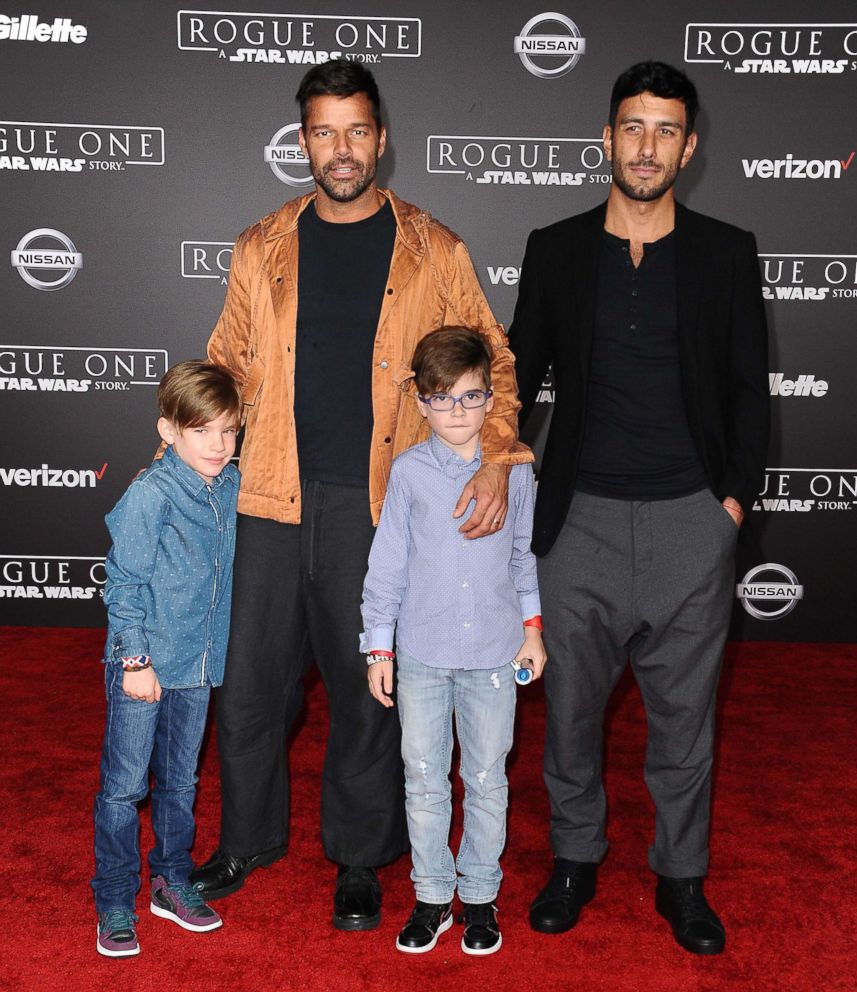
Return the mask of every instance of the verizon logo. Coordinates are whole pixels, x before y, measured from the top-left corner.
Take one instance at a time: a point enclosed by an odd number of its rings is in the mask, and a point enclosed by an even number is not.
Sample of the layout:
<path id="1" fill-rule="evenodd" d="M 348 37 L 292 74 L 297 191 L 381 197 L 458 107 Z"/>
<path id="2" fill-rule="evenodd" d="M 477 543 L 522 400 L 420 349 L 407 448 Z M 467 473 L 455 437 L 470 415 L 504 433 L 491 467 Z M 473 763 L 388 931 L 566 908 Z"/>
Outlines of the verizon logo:
<path id="1" fill-rule="evenodd" d="M 795 158 L 790 152 L 785 158 L 776 160 L 766 159 L 741 159 L 746 178 L 775 179 L 841 179 L 844 172 L 848 170 L 856 153 L 852 151 L 846 159 L 824 160 L 809 160 Z"/>
<path id="2" fill-rule="evenodd" d="M 0 467 L 0 484 L 5 486 L 79 488 L 95 488 L 96 484 L 102 480 L 109 464 L 105 462 L 99 470 L 87 469 L 62 469 L 52 468 L 45 464 L 38 468 L 8 468 Z"/>

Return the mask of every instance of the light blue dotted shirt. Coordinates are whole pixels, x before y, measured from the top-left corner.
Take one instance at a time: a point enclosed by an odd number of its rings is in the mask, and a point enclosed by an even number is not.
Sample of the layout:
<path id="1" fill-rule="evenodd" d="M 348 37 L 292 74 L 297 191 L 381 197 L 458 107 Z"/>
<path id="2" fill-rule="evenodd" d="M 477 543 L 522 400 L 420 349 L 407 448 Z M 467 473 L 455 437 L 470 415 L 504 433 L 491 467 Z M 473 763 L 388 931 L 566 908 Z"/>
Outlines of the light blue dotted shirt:
<path id="1" fill-rule="evenodd" d="M 509 511 L 501 531 L 475 539 L 466 539 L 458 530 L 465 518 L 453 519 L 452 512 L 465 485 L 481 466 L 481 450 L 467 463 L 433 434 L 429 440 L 405 451 L 394 460 L 381 516 L 369 557 L 369 567 L 363 588 L 361 651 L 392 650 L 394 638 L 399 649 L 428 666 L 461 669 L 487 669 L 512 660 L 524 642 L 522 620 L 541 613 L 534 554 L 530 550 L 534 497 L 533 471 L 530 465 L 513 465 L 509 480 Z"/>
<path id="2" fill-rule="evenodd" d="M 162 688 L 181 688 L 222 683 L 229 628 L 239 472 L 232 464 L 225 466 L 210 486 L 168 447 L 162 457 L 134 480 L 106 519 L 113 542 L 105 563 L 107 579 L 103 598 L 108 610 L 108 627 L 104 661 L 118 664 L 122 657 L 149 655 Z"/>

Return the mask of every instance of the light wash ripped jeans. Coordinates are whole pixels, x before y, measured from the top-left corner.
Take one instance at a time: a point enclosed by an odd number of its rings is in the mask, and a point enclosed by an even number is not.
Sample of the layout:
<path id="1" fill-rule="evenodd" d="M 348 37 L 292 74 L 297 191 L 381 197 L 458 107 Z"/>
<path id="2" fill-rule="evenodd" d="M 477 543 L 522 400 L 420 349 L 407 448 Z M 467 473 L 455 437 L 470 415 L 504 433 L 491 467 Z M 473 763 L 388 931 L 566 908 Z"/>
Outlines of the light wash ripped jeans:
<path id="1" fill-rule="evenodd" d="M 495 901 L 503 874 L 498 862 L 505 844 L 508 789 L 504 763 L 512 745 L 516 695 L 514 672 L 507 660 L 492 669 L 451 669 L 430 667 L 403 653 L 397 655 L 397 702 L 402 728 L 402 749 L 406 782 L 406 807 L 413 865 L 411 876 L 418 900 L 435 905 L 450 902 L 457 888 L 462 902 L 479 904 Z M 450 773 L 453 742 L 452 717 L 454 712 L 461 755 L 460 773 L 465 788 L 463 836 L 456 860 L 448 846 L 452 807 Z"/>

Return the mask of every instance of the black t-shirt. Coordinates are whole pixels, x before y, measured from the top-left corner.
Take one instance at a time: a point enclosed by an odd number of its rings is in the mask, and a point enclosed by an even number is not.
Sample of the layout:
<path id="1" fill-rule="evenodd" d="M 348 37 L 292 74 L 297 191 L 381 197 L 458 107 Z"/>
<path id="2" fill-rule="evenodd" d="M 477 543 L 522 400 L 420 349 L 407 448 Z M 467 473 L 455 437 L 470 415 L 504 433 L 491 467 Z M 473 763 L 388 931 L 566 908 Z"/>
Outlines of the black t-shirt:
<path id="1" fill-rule="evenodd" d="M 312 203 L 303 211 L 298 222 L 298 300 L 296 333 L 295 418 L 300 475 L 302 479 L 364 486 L 368 485 L 370 444 L 373 425 L 372 390 L 372 366 L 374 341 L 390 266 L 397 225 L 388 202 L 369 218 L 351 223 L 330 223 L 319 218 Z"/>
<path id="2" fill-rule="evenodd" d="M 579 463 L 577 489 L 594 495 L 629 500 L 653 500 L 679 498 L 706 487 L 706 477 L 691 437 L 683 402 L 679 362 L 675 243 L 674 232 L 644 247 L 642 263 L 635 269 L 630 257 L 630 243 L 604 231 L 600 250 L 595 323 L 588 390 L 584 439 Z"/>

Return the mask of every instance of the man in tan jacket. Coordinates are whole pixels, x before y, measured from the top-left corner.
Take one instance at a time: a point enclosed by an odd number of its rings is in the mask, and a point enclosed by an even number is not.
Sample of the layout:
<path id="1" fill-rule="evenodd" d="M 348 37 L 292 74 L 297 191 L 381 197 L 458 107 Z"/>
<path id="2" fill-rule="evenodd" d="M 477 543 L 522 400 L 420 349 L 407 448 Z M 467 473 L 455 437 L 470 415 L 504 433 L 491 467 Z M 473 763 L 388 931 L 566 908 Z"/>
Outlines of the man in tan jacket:
<path id="1" fill-rule="evenodd" d="M 483 430 L 483 466 L 466 487 L 451 515 L 461 517 L 474 505 L 461 526 L 462 546 L 503 527 L 509 466 L 533 458 L 517 440 L 517 398 L 512 355 L 484 297 L 463 241 L 425 212 L 376 187 L 376 165 L 386 146 L 377 87 L 370 72 L 355 62 L 336 61 L 310 69 L 298 90 L 302 127 L 299 139 L 316 183 L 316 193 L 290 201 L 245 231 L 235 245 L 225 306 L 208 346 L 210 359 L 229 368 L 241 384 L 247 416 L 242 454 L 231 635 L 224 684 L 215 696 L 222 789 L 221 845 L 191 878 L 210 900 L 240 889 L 250 872 L 280 859 L 287 846 L 289 794 L 285 739 L 301 703 L 301 677 L 310 659 L 318 663 L 329 699 L 330 724 L 322 789 L 322 837 L 326 855 L 339 866 L 332 923 L 340 930 L 369 930 L 379 923 L 381 897 L 375 870 L 408 849 L 397 713 L 377 706 L 366 691 L 365 661 L 358 651 L 362 583 L 393 457 L 427 436 L 410 384 L 410 360 L 417 340 L 445 323 L 480 328 L 492 344 L 494 405 Z"/>

